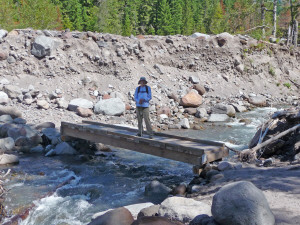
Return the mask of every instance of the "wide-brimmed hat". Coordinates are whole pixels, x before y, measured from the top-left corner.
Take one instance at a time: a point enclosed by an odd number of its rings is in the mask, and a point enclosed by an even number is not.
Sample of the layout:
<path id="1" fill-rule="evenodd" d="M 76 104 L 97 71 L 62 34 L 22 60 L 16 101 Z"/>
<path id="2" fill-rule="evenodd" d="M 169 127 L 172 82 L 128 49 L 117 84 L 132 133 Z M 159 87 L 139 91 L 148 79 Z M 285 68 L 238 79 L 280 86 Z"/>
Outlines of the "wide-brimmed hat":
<path id="1" fill-rule="evenodd" d="M 141 77 L 138 83 L 139 84 L 142 82 L 140 81 L 145 81 L 147 85 L 147 83 L 148 83 L 145 77 Z"/>

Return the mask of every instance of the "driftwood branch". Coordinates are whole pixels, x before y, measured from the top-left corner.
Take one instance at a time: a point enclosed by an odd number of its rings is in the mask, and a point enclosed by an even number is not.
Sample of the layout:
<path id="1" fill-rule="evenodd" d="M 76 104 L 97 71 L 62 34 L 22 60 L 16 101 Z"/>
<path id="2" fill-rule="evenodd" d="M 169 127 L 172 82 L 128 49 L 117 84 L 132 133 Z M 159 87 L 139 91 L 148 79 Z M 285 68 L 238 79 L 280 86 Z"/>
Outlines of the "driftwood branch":
<path id="1" fill-rule="evenodd" d="M 247 149 L 240 152 L 240 160 L 241 158 L 244 162 L 245 160 L 246 159 L 256 159 L 256 152 L 260 150 L 262 148 L 268 145 L 282 137 L 292 132 L 298 130 L 296 129 L 300 128 L 300 124 L 299 124 L 295 126 L 282 132 L 275 136 L 274 136 L 266 141 L 262 143 L 257 145 L 251 149 Z"/>
<path id="2" fill-rule="evenodd" d="M 270 27 L 263 25 L 265 26 L 259 26 L 249 29 L 245 31 L 244 32 L 244 33 L 248 33 L 249 32 L 256 29 L 261 29 L 266 28 L 270 29 Z"/>

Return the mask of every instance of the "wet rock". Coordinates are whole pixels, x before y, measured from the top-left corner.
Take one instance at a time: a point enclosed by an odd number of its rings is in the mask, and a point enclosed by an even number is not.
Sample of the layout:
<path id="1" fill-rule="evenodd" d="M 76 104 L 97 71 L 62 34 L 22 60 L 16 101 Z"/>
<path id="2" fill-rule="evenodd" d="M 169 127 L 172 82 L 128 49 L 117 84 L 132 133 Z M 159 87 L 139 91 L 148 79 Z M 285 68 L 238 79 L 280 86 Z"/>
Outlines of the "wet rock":
<path id="1" fill-rule="evenodd" d="M 158 181 L 154 180 L 145 187 L 145 196 L 150 197 L 148 198 L 153 199 L 154 202 L 160 202 L 164 200 L 169 194 L 171 190 L 171 189 L 166 186 Z"/>
<path id="2" fill-rule="evenodd" d="M 249 99 L 249 103 L 253 104 L 253 105 L 261 107 L 265 107 L 267 105 L 266 98 L 267 97 L 261 96 L 251 96 Z"/>
<path id="3" fill-rule="evenodd" d="M 13 164 L 19 163 L 19 157 L 14 155 L 8 154 L 4 154 L 0 155 L 0 165 Z"/>
<path id="4" fill-rule="evenodd" d="M 189 224 L 190 225 L 219 225 L 214 221 L 213 217 L 207 216 L 209 215 L 201 214 L 203 215 L 199 215 L 194 218 Z"/>
<path id="5" fill-rule="evenodd" d="M 13 85 L 5 85 L 3 88 L 3 90 L 9 97 L 10 98 L 14 99 L 18 97 L 18 96 L 22 94 L 22 93 L 21 89 L 17 86 Z"/>
<path id="6" fill-rule="evenodd" d="M 9 98 L 7 94 L 5 92 L 1 91 L 0 92 L 0 103 L 1 105 L 5 105 L 5 104 L 9 103 Z"/>
<path id="7" fill-rule="evenodd" d="M 208 171 L 205 175 L 205 177 L 209 180 L 214 176 L 218 174 L 220 174 L 220 172 L 216 170 L 212 170 Z"/>
<path id="8" fill-rule="evenodd" d="M 266 167 L 267 167 L 271 166 L 274 162 L 275 161 L 271 158 L 268 159 L 267 159 L 263 162 L 263 166 Z"/>
<path id="9" fill-rule="evenodd" d="M 42 58 L 46 56 L 50 56 L 53 51 L 62 43 L 56 39 L 49 37 L 47 37 L 42 35 L 37 37 L 36 37 L 32 45 L 31 54 L 37 57 L 38 58 Z"/>
<path id="10" fill-rule="evenodd" d="M 95 147 L 97 151 L 110 152 L 112 151 L 111 148 L 108 147 L 108 146 L 101 143 L 95 143 Z"/>
<path id="11" fill-rule="evenodd" d="M 208 120 L 210 122 L 224 122 L 228 120 L 230 118 L 225 114 L 211 114 Z"/>
<path id="12" fill-rule="evenodd" d="M 51 122 L 45 122 L 38 124 L 35 128 L 35 129 L 40 130 L 44 129 L 45 128 L 55 128 L 55 124 Z"/>
<path id="13" fill-rule="evenodd" d="M 0 150 L 4 151 L 3 152 L 12 150 L 14 148 L 15 144 L 15 142 L 13 138 L 9 137 L 5 138 L 0 139 Z"/>
<path id="14" fill-rule="evenodd" d="M 124 206 L 127 210 L 128 209 L 134 218 L 137 218 L 140 211 L 146 208 L 148 208 L 155 205 L 152 204 L 154 203 L 148 202 L 144 203 L 142 203 L 130 205 Z"/>
<path id="15" fill-rule="evenodd" d="M 35 146 L 42 142 L 42 139 L 40 135 L 34 130 L 29 126 L 27 125 L 15 124 L 15 125 L 10 127 L 7 132 L 8 137 L 9 137 L 13 138 L 17 143 L 17 139 L 23 137 L 27 138 L 31 146 Z M 21 145 L 22 144 L 18 145 L 21 146 Z"/>
<path id="16" fill-rule="evenodd" d="M 79 98 L 71 100 L 69 104 L 68 105 L 68 110 L 76 112 L 77 108 L 79 107 L 88 109 L 92 109 L 93 107 L 93 102 L 90 101 L 86 99 Z"/>
<path id="17" fill-rule="evenodd" d="M 34 147 L 30 149 L 30 153 L 44 153 L 44 147 L 40 145 L 35 147 Z"/>
<path id="18" fill-rule="evenodd" d="M 275 225 L 275 220 L 274 216 L 264 195 L 262 191 L 260 190 L 250 182 L 244 181 L 239 182 L 235 182 L 224 186 L 213 196 L 212 211 L 213 217 L 215 221 L 223 225 L 241 224 L 246 225 Z"/>
<path id="19" fill-rule="evenodd" d="M 192 221 L 197 215 L 202 214 L 206 214 L 211 215 L 211 210 L 210 206 L 204 203 L 195 200 L 190 198 L 176 197 L 169 197 L 161 203 L 161 205 L 159 209 L 158 214 L 160 216 L 166 217 L 173 220 L 178 220 L 185 223 Z"/>
<path id="20" fill-rule="evenodd" d="M 38 100 L 37 103 L 38 108 L 45 109 L 46 110 L 50 108 L 50 107 L 49 103 L 45 100 Z"/>
<path id="21" fill-rule="evenodd" d="M 217 104 L 213 107 L 212 112 L 214 114 L 225 114 L 231 117 L 234 117 L 236 112 L 233 106 L 231 105 Z"/>
<path id="22" fill-rule="evenodd" d="M 162 217 L 156 217 L 152 216 L 150 217 L 144 217 L 140 218 L 136 221 L 131 224 L 134 225 L 184 225 L 184 224 L 177 221 L 171 221 L 166 218 Z"/>
<path id="23" fill-rule="evenodd" d="M 87 225 L 131 225 L 134 221 L 134 219 L 129 210 L 123 207 L 122 208 L 118 208 L 110 211 L 92 220 L 92 222 Z"/>
<path id="24" fill-rule="evenodd" d="M 50 128 L 46 128 L 42 129 L 42 135 L 43 133 L 42 139 L 43 137 L 43 143 L 47 145 L 48 144 L 54 144 L 58 143 L 60 138 L 60 134 L 58 130 L 54 128 L 48 127 Z"/>
<path id="25" fill-rule="evenodd" d="M 216 183 L 216 182 L 221 180 L 222 179 L 223 181 L 224 175 L 220 173 L 218 174 L 217 174 L 211 177 L 210 179 L 210 183 Z"/>
<path id="26" fill-rule="evenodd" d="M 13 121 L 13 123 L 18 124 L 23 124 L 23 125 L 27 123 L 27 121 L 25 119 L 21 118 L 15 118 Z"/>
<path id="27" fill-rule="evenodd" d="M 223 171 L 233 169 L 234 167 L 231 163 L 226 161 L 221 161 L 223 162 L 219 163 L 217 167 L 219 171 Z"/>
<path id="28" fill-rule="evenodd" d="M 118 116 L 122 115 L 125 111 L 125 105 L 123 101 L 119 98 L 110 98 L 112 99 L 101 100 L 97 103 L 96 104 L 94 108 L 94 112 L 97 114 L 100 114 L 114 116 Z"/>
<path id="29" fill-rule="evenodd" d="M 1 115 L 0 118 L 0 123 L 12 123 L 13 121 L 12 117 L 9 115 Z"/>
<path id="30" fill-rule="evenodd" d="M 184 96 L 181 100 L 180 104 L 185 107 L 199 107 L 202 103 L 202 98 L 199 94 L 192 92 L 190 92 Z"/>
<path id="31" fill-rule="evenodd" d="M 63 143 L 58 144 L 55 148 L 49 151 L 45 156 L 64 155 L 73 155 L 77 154 L 77 151 L 71 146 L 67 143 L 65 142 L 61 142 Z"/>
<path id="32" fill-rule="evenodd" d="M 186 184 L 180 184 L 180 185 L 175 187 L 171 192 L 171 194 L 175 196 L 176 195 L 184 195 L 186 192 L 187 188 Z"/>
<path id="33" fill-rule="evenodd" d="M 247 110 L 248 109 L 244 106 L 243 106 L 236 104 L 232 104 L 232 105 L 234 108 L 236 112 L 246 112 Z"/>
<path id="34" fill-rule="evenodd" d="M 79 107 L 77 107 L 76 111 L 79 116 L 84 117 L 89 117 L 93 115 L 93 111 L 90 109 Z"/>
<path id="35" fill-rule="evenodd" d="M 151 216 L 155 216 L 159 213 L 158 212 L 160 205 L 154 205 L 144 208 L 138 213 L 137 218 L 139 218 L 147 216 L 147 217 Z"/>

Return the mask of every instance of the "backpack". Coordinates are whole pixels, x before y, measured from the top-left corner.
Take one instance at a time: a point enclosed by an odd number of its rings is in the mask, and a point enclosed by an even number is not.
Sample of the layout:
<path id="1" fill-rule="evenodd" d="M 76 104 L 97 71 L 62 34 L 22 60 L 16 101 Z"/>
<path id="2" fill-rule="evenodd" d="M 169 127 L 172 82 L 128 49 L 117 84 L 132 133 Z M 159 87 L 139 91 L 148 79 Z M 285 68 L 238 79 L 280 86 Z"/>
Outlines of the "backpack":
<path id="1" fill-rule="evenodd" d="M 146 84 L 145 88 L 146 86 L 146 91 L 148 95 L 149 93 L 149 88 Z M 140 93 L 140 90 L 141 86 L 139 86 L 138 89 L 138 93 Z"/>

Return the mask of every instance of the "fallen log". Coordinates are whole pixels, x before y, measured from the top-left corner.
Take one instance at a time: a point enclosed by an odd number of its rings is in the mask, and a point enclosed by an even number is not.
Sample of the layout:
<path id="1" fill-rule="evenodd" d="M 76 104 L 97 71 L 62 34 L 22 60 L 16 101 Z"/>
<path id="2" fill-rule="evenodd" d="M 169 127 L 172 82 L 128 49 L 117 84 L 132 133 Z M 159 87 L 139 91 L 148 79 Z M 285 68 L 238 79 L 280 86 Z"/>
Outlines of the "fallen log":
<path id="1" fill-rule="evenodd" d="M 33 202 L 31 205 L 26 208 L 23 212 L 16 215 L 11 218 L 10 219 L 7 223 L 6 221 L 4 224 L 1 225 L 17 225 L 21 222 L 20 221 L 24 220 L 28 217 L 30 212 L 36 205 Z M 67 180 L 63 182 L 57 186 L 56 186 L 54 190 L 49 192 L 45 195 L 39 198 L 41 199 L 52 195 L 58 189 L 68 184 L 73 180 L 76 178 L 72 176 Z"/>
<path id="2" fill-rule="evenodd" d="M 297 125 L 284 131 L 262 143 L 257 145 L 254 147 L 253 148 L 244 150 L 239 153 L 239 158 L 243 161 L 255 160 L 256 159 L 256 155 L 257 151 L 258 151 L 262 148 L 272 143 L 282 137 L 292 132 L 298 130 L 296 129 L 300 128 L 300 124 Z"/>

